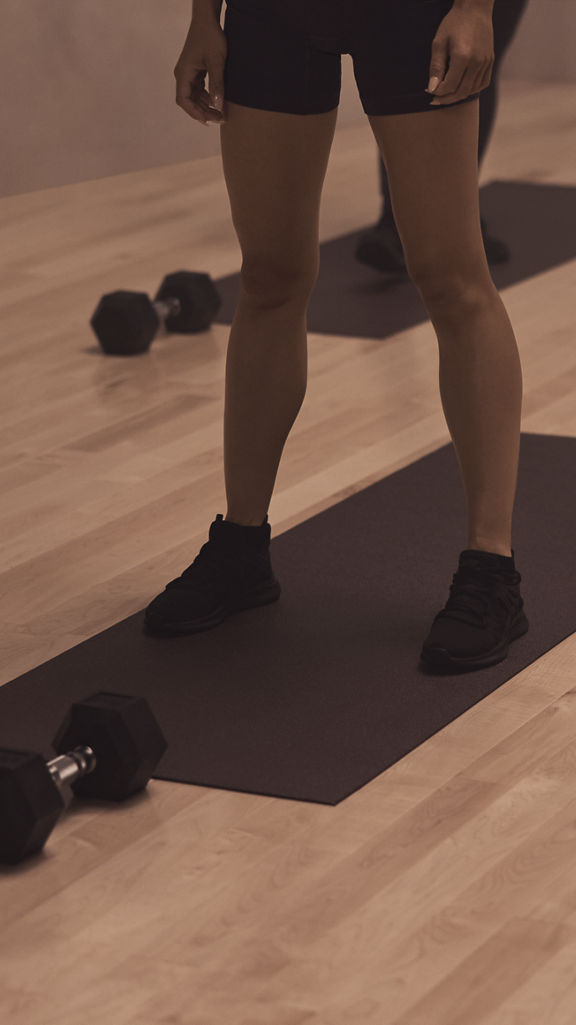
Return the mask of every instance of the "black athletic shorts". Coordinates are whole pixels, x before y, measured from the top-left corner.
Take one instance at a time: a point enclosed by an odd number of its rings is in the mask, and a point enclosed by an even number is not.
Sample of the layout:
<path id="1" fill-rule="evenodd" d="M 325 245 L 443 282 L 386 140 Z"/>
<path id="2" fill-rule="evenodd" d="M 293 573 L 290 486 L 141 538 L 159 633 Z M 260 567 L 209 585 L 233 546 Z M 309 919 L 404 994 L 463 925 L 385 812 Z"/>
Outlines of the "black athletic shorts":
<path id="1" fill-rule="evenodd" d="M 371 116 L 444 109 L 430 104 L 434 96 L 425 91 L 429 80 L 432 41 L 442 20 L 452 7 L 454 0 L 228 0 L 224 26 L 228 47 L 224 81 L 226 100 L 252 108 L 296 114 L 324 114 L 339 105 L 341 85 L 341 54 L 350 54 L 364 112 Z M 482 93 L 475 93 L 457 103 L 475 101 Z"/>

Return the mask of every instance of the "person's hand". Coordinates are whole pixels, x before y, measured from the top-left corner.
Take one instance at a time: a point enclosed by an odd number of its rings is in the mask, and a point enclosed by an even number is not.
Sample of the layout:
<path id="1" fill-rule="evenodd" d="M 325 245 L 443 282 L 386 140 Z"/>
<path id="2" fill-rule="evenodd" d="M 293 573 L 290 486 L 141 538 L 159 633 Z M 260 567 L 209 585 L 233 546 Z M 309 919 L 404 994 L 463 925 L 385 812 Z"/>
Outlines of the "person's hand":
<path id="1" fill-rule="evenodd" d="M 481 91 L 489 86 L 495 57 L 492 17 L 490 11 L 472 7 L 458 7 L 454 6 L 441 22 L 433 42 L 429 84 L 426 91 L 433 92 L 435 97 L 430 106 L 449 105 Z M 434 88 L 433 78 L 440 83 Z"/>
<path id="2" fill-rule="evenodd" d="M 212 123 L 224 124 L 226 119 L 223 113 L 224 97 L 224 71 L 227 55 L 227 38 L 216 19 L 198 22 L 192 21 L 182 52 L 174 70 L 176 81 L 176 103 L 194 119 L 205 125 Z M 209 75 L 210 92 L 207 92 L 204 86 L 206 74 Z"/>

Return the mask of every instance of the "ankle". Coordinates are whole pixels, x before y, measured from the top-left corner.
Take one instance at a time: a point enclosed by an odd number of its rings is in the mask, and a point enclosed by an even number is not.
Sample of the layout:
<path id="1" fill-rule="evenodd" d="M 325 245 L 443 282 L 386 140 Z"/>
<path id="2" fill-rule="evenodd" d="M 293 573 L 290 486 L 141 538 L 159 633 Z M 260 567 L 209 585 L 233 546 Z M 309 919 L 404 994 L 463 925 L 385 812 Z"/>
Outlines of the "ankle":
<path id="1" fill-rule="evenodd" d="M 238 526 L 251 527 L 262 527 L 266 514 L 260 518 L 237 516 L 226 513 L 225 522 L 231 522 Z"/>
<path id="2" fill-rule="evenodd" d="M 466 545 L 468 549 L 487 552 L 500 555 L 504 557 L 511 558 L 512 556 L 512 549 L 505 544 L 477 541 L 473 539 Z"/>

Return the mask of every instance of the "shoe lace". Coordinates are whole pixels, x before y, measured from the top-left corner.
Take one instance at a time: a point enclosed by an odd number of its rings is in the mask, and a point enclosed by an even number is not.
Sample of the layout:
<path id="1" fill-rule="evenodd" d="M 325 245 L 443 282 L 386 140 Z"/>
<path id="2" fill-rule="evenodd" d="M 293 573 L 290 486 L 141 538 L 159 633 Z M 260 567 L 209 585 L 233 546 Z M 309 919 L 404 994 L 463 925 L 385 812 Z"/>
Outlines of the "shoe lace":
<path id="1" fill-rule="evenodd" d="M 166 589 L 186 588 L 191 577 L 200 583 L 207 585 L 214 582 L 216 573 L 222 566 L 226 553 L 209 542 L 205 542 L 192 564 L 187 567 L 180 576 L 166 585 Z"/>
<path id="2" fill-rule="evenodd" d="M 488 572 L 475 569 L 472 573 L 464 568 L 455 573 L 450 588 L 450 595 L 444 608 L 438 613 L 438 617 L 450 617 L 472 625 L 478 625 L 478 617 L 484 625 L 496 598 L 502 605 L 507 614 L 514 614 L 518 601 L 500 578 Z M 517 583 L 517 573 L 510 583 Z"/>

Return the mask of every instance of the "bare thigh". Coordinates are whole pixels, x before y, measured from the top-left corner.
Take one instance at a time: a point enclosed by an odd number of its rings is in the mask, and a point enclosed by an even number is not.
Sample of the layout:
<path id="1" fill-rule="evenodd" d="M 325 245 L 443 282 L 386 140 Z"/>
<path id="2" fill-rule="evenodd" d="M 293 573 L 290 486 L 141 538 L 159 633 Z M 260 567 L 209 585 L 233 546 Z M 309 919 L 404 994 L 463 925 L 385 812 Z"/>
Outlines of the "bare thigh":
<path id="1" fill-rule="evenodd" d="M 386 164 L 394 215 L 403 246 L 408 269 L 415 282 L 432 294 L 445 292 L 451 297 L 456 289 L 493 288 L 481 232 L 478 172 L 478 134 L 479 100 L 430 112 L 368 118 Z"/>
<path id="2" fill-rule="evenodd" d="M 242 284 L 245 292 L 267 300 L 282 301 L 296 294 L 311 292 L 319 272 L 319 215 L 322 190 L 337 119 L 338 108 L 321 115 L 297 115 L 259 110 L 227 102 L 225 106 L 226 123 L 221 125 L 221 146 L 224 174 L 230 201 L 232 218 L 242 252 Z"/>

